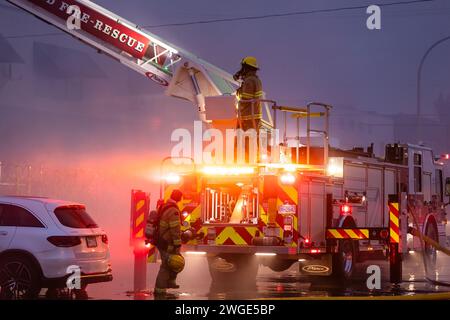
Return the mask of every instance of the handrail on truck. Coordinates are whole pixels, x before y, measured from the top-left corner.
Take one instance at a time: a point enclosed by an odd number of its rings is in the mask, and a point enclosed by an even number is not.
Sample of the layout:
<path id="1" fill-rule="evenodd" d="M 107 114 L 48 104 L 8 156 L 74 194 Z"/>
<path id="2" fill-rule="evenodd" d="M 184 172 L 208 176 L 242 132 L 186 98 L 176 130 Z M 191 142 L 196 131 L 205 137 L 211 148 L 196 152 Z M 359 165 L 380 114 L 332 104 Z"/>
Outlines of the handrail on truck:
<path id="1" fill-rule="evenodd" d="M 296 162 L 299 163 L 300 132 L 300 119 L 306 118 L 307 122 L 307 142 L 306 146 L 307 150 L 307 154 L 306 165 L 310 164 L 311 134 L 312 133 L 319 133 L 323 135 L 324 140 L 323 144 L 324 152 L 324 170 L 326 169 L 328 160 L 329 148 L 329 112 L 332 106 L 324 103 L 316 102 L 309 102 L 306 107 L 301 107 L 279 106 L 275 104 L 271 107 L 274 111 L 274 129 L 276 129 L 277 123 L 277 111 L 284 112 L 284 127 L 283 142 L 287 145 L 288 140 L 296 140 Z M 294 137 L 287 137 L 287 113 L 292 113 L 291 117 L 296 119 L 296 127 L 297 135 Z M 325 126 L 324 130 L 312 129 L 311 126 L 311 117 L 325 117 Z M 321 107 L 325 110 L 318 112 L 311 112 L 312 107 Z"/>

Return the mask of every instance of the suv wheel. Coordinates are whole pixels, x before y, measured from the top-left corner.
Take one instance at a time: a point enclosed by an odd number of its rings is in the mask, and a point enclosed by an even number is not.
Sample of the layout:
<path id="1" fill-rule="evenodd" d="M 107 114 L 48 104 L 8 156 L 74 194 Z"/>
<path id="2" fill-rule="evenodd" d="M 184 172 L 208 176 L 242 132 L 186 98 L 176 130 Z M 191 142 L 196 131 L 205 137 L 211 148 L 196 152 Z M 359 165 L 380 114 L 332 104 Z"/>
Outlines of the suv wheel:
<path id="1" fill-rule="evenodd" d="M 16 300 L 19 299 L 36 299 L 41 289 L 39 281 L 39 273 L 34 264 L 29 261 L 26 257 L 19 255 L 11 255 L 0 259 L 0 299 Z"/>

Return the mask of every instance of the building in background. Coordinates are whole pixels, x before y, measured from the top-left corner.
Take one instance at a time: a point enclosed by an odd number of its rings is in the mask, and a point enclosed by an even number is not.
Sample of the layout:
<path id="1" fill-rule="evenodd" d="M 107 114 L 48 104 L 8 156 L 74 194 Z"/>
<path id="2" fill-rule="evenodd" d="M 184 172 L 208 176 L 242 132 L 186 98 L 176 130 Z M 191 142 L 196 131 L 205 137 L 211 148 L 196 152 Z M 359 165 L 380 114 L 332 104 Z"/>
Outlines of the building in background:
<path id="1" fill-rule="evenodd" d="M 14 66 L 18 64 L 24 64 L 24 60 L 17 52 L 9 42 L 0 34 L 0 90 L 5 86 L 8 81 L 14 79 Z"/>
<path id="2" fill-rule="evenodd" d="M 402 142 L 421 143 L 432 148 L 435 152 L 435 156 L 446 153 L 450 153 L 450 96 L 439 95 L 434 104 L 435 109 L 428 108 L 427 115 L 423 116 L 421 120 L 420 138 L 418 128 L 416 115 L 406 114 L 396 114 L 393 116 L 394 120 L 394 127 L 395 139 Z"/>
<path id="3" fill-rule="evenodd" d="M 333 147 L 344 149 L 352 149 L 356 147 L 360 147 L 367 148 L 372 142 L 374 145 L 374 152 L 376 156 L 384 156 L 385 145 L 395 141 L 394 120 L 392 116 L 387 115 L 374 112 L 361 110 L 353 107 L 345 106 L 337 106 L 332 109 L 330 120 L 330 142 Z"/>

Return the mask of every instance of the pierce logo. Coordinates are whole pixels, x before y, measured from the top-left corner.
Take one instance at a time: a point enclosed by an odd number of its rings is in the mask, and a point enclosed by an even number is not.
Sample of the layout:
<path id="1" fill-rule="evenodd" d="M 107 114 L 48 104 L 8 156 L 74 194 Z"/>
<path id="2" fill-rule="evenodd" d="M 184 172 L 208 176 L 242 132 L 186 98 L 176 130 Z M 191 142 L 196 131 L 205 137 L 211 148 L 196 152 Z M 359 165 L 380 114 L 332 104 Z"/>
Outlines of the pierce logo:
<path id="1" fill-rule="evenodd" d="M 158 76 L 157 75 L 150 72 L 147 72 L 146 75 L 148 78 L 163 86 L 168 86 L 169 84 L 166 80 Z"/>
<path id="2" fill-rule="evenodd" d="M 303 271 L 311 273 L 325 273 L 329 271 L 330 269 L 329 267 L 320 265 L 307 265 L 302 268 Z"/>

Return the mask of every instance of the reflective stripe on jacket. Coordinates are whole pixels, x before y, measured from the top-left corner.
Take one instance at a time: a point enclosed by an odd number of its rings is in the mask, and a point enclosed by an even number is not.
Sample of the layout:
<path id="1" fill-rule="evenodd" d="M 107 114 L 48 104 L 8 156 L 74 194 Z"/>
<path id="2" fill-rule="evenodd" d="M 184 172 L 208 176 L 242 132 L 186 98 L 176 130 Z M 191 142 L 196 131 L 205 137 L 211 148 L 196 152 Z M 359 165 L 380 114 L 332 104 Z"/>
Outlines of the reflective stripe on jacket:
<path id="1" fill-rule="evenodd" d="M 168 242 L 168 245 L 178 246 L 181 245 L 181 231 L 180 210 L 177 208 L 179 207 L 171 206 L 167 208 L 162 208 L 163 210 L 160 220 L 159 225 L 159 236 Z"/>
<path id="2" fill-rule="evenodd" d="M 261 103 L 257 102 L 253 104 L 253 114 L 252 111 L 252 103 L 246 103 L 245 100 L 261 99 L 263 96 L 262 84 L 259 78 L 256 74 L 250 74 L 244 78 L 242 85 L 238 91 L 238 96 L 240 100 L 239 105 L 239 111 L 241 120 L 246 121 L 244 120 L 261 119 L 262 115 Z"/>

